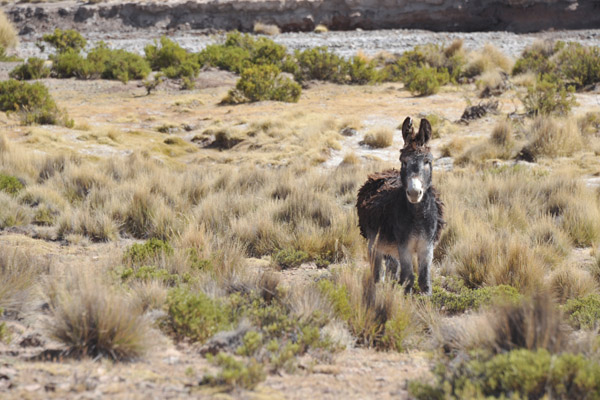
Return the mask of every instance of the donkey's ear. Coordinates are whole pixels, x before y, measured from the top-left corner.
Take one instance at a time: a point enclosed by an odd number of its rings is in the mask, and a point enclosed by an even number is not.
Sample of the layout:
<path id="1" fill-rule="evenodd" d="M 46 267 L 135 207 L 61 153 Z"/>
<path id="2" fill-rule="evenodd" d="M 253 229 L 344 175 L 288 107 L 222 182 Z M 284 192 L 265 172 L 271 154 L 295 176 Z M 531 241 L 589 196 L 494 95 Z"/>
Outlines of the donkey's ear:
<path id="1" fill-rule="evenodd" d="M 432 128 L 430 122 L 426 119 L 422 119 L 420 123 L 419 131 L 417 135 L 417 141 L 419 145 L 423 146 L 428 143 L 432 135 Z"/>
<path id="2" fill-rule="evenodd" d="M 414 130 L 413 121 L 411 117 L 407 117 L 404 121 L 402 125 L 402 133 L 405 146 L 411 141 L 414 136 Z"/>

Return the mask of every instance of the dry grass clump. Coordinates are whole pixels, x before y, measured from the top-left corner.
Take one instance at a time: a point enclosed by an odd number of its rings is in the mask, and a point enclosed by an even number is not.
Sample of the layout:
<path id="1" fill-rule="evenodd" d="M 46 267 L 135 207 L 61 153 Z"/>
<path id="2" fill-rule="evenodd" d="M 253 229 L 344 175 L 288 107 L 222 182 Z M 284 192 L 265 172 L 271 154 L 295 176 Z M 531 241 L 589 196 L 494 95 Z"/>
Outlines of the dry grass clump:
<path id="1" fill-rule="evenodd" d="M 385 148 L 391 146 L 393 142 L 394 131 L 390 128 L 381 127 L 381 128 L 374 129 L 365 134 L 363 139 L 363 143 L 373 148 Z"/>
<path id="2" fill-rule="evenodd" d="M 549 285 L 555 298 L 561 303 L 573 298 L 583 298 L 590 294 L 597 292 L 598 286 L 590 272 L 572 265 L 571 266 L 567 265 L 554 271 L 550 277 Z"/>
<path id="3" fill-rule="evenodd" d="M 262 22 L 256 22 L 253 28 L 253 32 L 257 34 L 263 34 L 271 36 L 276 35 L 282 33 L 277 25 L 261 23 Z"/>
<path id="4" fill-rule="evenodd" d="M 534 157 L 542 156 L 549 157 L 570 156 L 575 152 L 581 150 L 583 146 L 583 139 L 580 131 L 574 121 L 570 119 L 564 121 L 560 121 L 552 117 L 542 116 L 538 116 L 533 122 L 531 126 L 530 141 L 526 148 Z"/>
<path id="5" fill-rule="evenodd" d="M 5 49 L 14 48 L 18 43 L 18 38 L 17 33 L 12 23 L 8 19 L 4 11 L 0 10 L 0 47 L 3 47 Z"/>
<path id="6" fill-rule="evenodd" d="M 327 33 L 329 31 L 326 25 L 320 24 L 319 24 L 315 27 L 314 32 L 317 33 Z"/>
<path id="7" fill-rule="evenodd" d="M 4 245 L 0 245 L 0 307 L 6 311 L 11 312 L 19 311 L 24 305 L 28 299 L 31 290 L 43 274 L 48 272 L 48 262 L 37 258 L 21 250 Z"/>
<path id="8" fill-rule="evenodd" d="M 514 137 L 511 122 L 505 119 L 496 124 L 488 140 L 486 140 L 469 148 L 458 157 L 456 161 L 457 165 L 464 165 L 468 163 L 476 163 L 480 164 L 492 159 L 511 159 L 516 153 Z M 452 142 L 444 148 L 443 152 L 450 154 L 452 147 Z"/>
<path id="9" fill-rule="evenodd" d="M 448 222 L 435 253 L 436 258 L 442 265 L 444 274 L 458 275 L 467 286 L 474 288 L 489 285 L 507 284 L 516 287 L 523 293 L 533 293 L 544 285 L 544 277 L 561 265 L 574 246 L 590 246 L 597 243 L 599 231 L 595 218 L 600 218 L 600 204 L 596 195 L 582 183 L 570 176 L 537 174 L 533 171 L 517 167 L 509 168 L 503 167 L 486 172 L 466 172 L 440 175 L 439 187 L 446 206 L 446 218 Z"/>
<path id="10" fill-rule="evenodd" d="M 465 76 L 473 77 L 481 74 L 499 69 L 510 74 L 514 61 L 503 53 L 496 47 L 490 43 L 486 43 L 481 50 L 471 53 L 470 59 L 465 68 Z"/>
<path id="11" fill-rule="evenodd" d="M 140 310 L 125 296 L 114 288 L 110 288 L 92 278 L 94 274 L 90 271 L 81 271 L 65 277 L 54 276 L 47 293 L 51 310 L 47 328 L 49 335 L 67 346 L 66 354 L 78 357 L 86 355 L 93 357 L 106 357 L 115 360 L 129 360 L 137 358 L 144 354 L 148 348 L 149 323 L 142 317 Z"/>
<path id="12" fill-rule="evenodd" d="M 360 164 L 360 157 L 355 154 L 357 153 L 351 152 L 345 154 L 341 164 L 344 165 L 355 165 Z"/>

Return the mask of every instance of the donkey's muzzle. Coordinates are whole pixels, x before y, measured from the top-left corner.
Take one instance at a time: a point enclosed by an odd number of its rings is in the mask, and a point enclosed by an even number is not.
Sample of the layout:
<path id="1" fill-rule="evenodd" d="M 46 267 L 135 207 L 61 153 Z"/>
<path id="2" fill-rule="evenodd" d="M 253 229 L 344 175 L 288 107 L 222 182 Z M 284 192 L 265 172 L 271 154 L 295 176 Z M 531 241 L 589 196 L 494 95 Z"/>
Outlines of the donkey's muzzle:
<path id="1" fill-rule="evenodd" d="M 408 198 L 409 202 L 414 204 L 420 202 L 423 197 L 423 186 L 421 180 L 417 178 L 411 178 L 408 182 L 408 186 L 406 190 L 407 200 Z"/>

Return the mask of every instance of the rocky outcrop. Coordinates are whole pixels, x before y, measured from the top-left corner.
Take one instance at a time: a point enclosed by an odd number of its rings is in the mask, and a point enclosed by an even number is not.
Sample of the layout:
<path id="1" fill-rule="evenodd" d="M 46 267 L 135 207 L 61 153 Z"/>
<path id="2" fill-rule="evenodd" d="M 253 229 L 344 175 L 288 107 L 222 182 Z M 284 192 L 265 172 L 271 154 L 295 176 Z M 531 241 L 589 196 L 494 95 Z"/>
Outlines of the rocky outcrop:
<path id="1" fill-rule="evenodd" d="M 24 35 L 36 29 L 46 31 L 58 27 L 71 27 L 81 31 L 105 29 L 149 28 L 172 29 L 209 29 L 251 31 L 256 21 L 276 25 L 283 31 L 312 31 L 317 24 L 323 24 L 333 30 L 410 28 L 438 31 L 478 31 L 505 30 L 517 32 L 530 32 L 551 29 L 588 29 L 600 27 L 600 0 L 382 0 L 199 0 L 191 1 L 132 2 L 85 4 L 71 2 L 38 4 L 18 4 L 3 7 Z"/>

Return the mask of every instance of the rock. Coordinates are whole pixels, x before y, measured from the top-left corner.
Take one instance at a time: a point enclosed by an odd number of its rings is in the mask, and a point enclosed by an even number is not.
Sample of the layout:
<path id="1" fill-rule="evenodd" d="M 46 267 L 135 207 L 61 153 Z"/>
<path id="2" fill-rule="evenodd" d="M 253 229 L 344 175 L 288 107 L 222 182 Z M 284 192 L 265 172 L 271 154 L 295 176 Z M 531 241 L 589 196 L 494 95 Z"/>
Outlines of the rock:
<path id="1" fill-rule="evenodd" d="M 344 127 L 340 132 L 342 135 L 347 136 L 354 136 L 359 132 L 355 129 L 350 127 Z"/>
<path id="2" fill-rule="evenodd" d="M 380 0 L 341 0 L 323 1 L 305 0 L 287 1 L 281 0 L 225 1 L 200 0 L 193 2 L 179 0 L 168 2 L 137 2 L 82 4 L 74 2 L 65 2 L 58 5 L 51 2 L 33 5 L 26 3 L 13 4 L 4 8 L 21 31 L 26 24 L 34 24 L 39 30 L 48 31 L 57 26 L 76 29 L 84 33 L 98 24 L 116 30 L 126 28 L 211 29 L 252 31 L 255 21 L 267 20 L 286 31 L 314 31 L 317 22 L 333 30 L 376 29 L 426 29 L 436 31 L 502 31 L 527 32 L 551 29 L 591 29 L 600 27 L 600 14 L 594 1 L 578 2 L 575 8 L 572 0 L 529 0 L 525 1 L 503 0 L 480 1 L 448 0 L 406 1 Z"/>
<path id="3" fill-rule="evenodd" d="M 200 350 L 200 354 L 204 355 L 208 354 L 215 355 L 221 351 L 233 351 L 242 344 L 243 336 L 250 330 L 251 326 L 248 321 L 244 320 L 240 324 L 237 329 L 230 331 L 226 331 L 220 332 L 213 336 Z"/>

